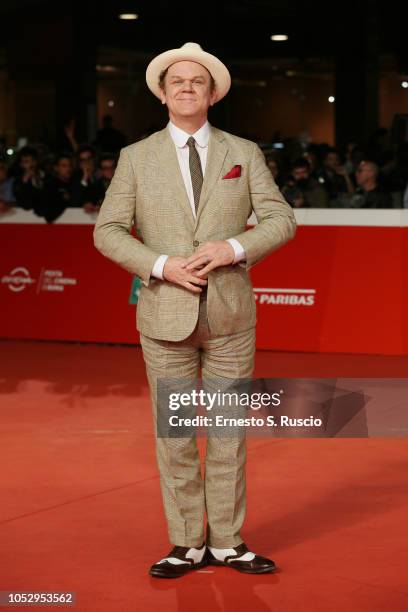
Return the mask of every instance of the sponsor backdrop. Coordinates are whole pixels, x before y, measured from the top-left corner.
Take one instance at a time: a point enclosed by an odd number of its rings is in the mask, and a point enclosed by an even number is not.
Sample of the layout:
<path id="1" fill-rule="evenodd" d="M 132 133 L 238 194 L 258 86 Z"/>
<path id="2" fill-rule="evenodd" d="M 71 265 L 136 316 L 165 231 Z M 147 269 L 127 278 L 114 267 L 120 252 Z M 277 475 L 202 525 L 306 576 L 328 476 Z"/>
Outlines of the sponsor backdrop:
<path id="1" fill-rule="evenodd" d="M 257 306 L 257 347 L 262 349 L 383 354 L 408 354 L 408 273 L 408 211 L 309 210 L 295 212 L 299 226 L 296 238 L 250 270 Z M 139 339 L 135 324 L 137 301 L 140 281 L 105 258 L 94 248 L 92 234 L 95 218 L 80 210 L 70 209 L 55 224 L 49 225 L 29 212 L 17 210 L 2 216 L 0 223 L 0 240 L 3 248 L 0 266 L 0 294 L 1 304 L 0 337 L 7 338 L 62 340 L 120 343 L 138 343 Z"/>

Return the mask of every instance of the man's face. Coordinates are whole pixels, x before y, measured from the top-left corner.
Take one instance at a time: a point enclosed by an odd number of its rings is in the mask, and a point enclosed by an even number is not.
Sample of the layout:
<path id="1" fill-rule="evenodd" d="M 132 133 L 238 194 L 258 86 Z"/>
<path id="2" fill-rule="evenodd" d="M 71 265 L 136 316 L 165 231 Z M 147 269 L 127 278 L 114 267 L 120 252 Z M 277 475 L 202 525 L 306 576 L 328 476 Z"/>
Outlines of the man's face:
<path id="1" fill-rule="evenodd" d="M 337 153 L 329 153 L 326 158 L 325 160 L 325 164 L 328 168 L 333 169 L 335 169 L 339 164 L 339 159 Z"/>
<path id="2" fill-rule="evenodd" d="M 110 180 L 114 177 L 115 169 L 116 165 L 114 160 L 103 160 L 100 167 L 101 169 L 102 176 L 107 179 Z"/>
<path id="3" fill-rule="evenodd" d="M 35 158 L 30 155 L 23 155 L 21 159 L 20 165 L 23 170 L 27 171 L 35 169 L 37 165 Z"/>
<path id="4" fill-rule="evenodd" d="M 79 167 L 83 170 L 88 169 L 92 171 L 95 169 L 95 160 L 93 155 L 91 151 L 82 151 L 79 155 Z"/>
<path id="5" fill-rule="evenodd" d="M 67 158 L 64 158 L 59 160 L 55 167 L 56 173 L 59 178 L 67 180 L 67 179 L 71 178 L 73 171 L 73 166 L 71 160 Z"/>
<path id="6" fill-rule="evenodd" d="M 315 168 L 317 160 L 316 155 L 314 152 L 307 151 L 304 155 L 304 158 L 308 161 L 312 168 Z"/>
<path id="7" fill-rule="evenodd" d="M 309 172 L 307 168 L 305 167 L 296 167 L 298 168 L 294 168 L 292 172 L 293 178 L 297 181 L 304 179 L 308 180 L 309 176 Z"/>
<path id="8" fill-rule="evenodd" d="M 164 90 L 161 90 L 161 99 L 163 103 L 166 103 L 169 110 L 170 118 L 184 117 L 185 118 L 206 116 L 209 106 L 214 104 L 216 96 L 215 90 L 211 92 L 210 83 L 210 74 L 206 68 L 198 63 L 190 61 L 179 61 L 170 66 L 165 77 L 164 86 Z"/>
<path id="9" fill-rule="evenodd" d="M 276 178 L 278 174 L 278 170 L 277 165 L 275 160 L 271 159 L 267 161 L 267 165 L 273 177 Z"/>
<path id="10" fill-rule="evenodd" d="M 356 180 L 359 186 L 364 186 L 369 181 L 375 179 L 375 173 L 374 169 L 372 165 L 366 162 L 362 161 L 359 165 L 356 172 Z"/>

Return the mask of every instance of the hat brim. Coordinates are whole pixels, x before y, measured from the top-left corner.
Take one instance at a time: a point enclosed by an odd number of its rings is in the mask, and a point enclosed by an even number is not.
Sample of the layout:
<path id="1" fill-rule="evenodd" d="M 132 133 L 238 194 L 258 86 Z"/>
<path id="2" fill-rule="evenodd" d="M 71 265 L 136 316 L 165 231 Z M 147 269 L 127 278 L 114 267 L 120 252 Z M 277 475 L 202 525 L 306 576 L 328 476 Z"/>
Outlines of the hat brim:
<path id="1" fill-rule="evenodd" d="M 215 102 L 221 100 L 229 91 L 231 84 L 231 79 L 229 71 L 223 63 L 215 56 L 204 51 L 198 51 L 180 48 L 167 51 L 155 57 L 149 64 L 146 70 L 146 81 L 148 86 L 152 93 L 160 99 L 159 77 L 161 72 L 176 62 L 183 61 L 191 61 L 196 62 L 204 66 L 210 73 L 215 81 L 216 91 L 216 95 Z"/>

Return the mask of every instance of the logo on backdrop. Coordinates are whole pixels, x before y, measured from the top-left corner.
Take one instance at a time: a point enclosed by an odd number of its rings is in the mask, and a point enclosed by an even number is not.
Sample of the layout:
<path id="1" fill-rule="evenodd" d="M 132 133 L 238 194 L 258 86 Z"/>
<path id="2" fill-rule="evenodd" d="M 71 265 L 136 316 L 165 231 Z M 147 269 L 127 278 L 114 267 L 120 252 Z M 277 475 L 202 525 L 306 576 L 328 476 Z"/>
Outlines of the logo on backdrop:
<path id="1" fill-rule="evenodd" d="M 254 288 L 255 299 L 258 304 L 274 305 L 305 306 L 313 306 L 315 303 L 315 298 L 316 290 L 314 289 L 275 288 Z"/>
<path id="2" fill-rule="evenodd" d="M 42 268 L 38 279 L 32 278 L 28 269 L 24 267 L 20 266 L 13 269 L 9 274 L 5 275 L 1 278 L 1 282 L 14 292 L 21 292 L 30 285 L 37 284 L 37 294 L 41 291 L 54 292 L 61 292 L 65 291 L 66 287 L 77 285 L 77 279 L 65 276 L 62 270 L 54 270 Z"/>
<path id="3" fill-rule="evenodd" d="M 38 291 L 59 292 L 64 292 L 67 287 L 77 285 L 77 279 L 75 278 L 64 276 L 63 270 L 58 270 L 44 269 L 44 267 L 41 271 L 40 278 L 38 286 Z"/>
<path id="4" fill-rule="evenodd" d="M 35 283 L 37 279 L 34 279 L 30 276 L 30 272 L 24 267 L 15 267 L 8 275 L 4 275 L 1 279 L 1 282 L 6 285 L 7 285 L 10 290 L 14 292 L 21 292 L 27 287 Z"/>

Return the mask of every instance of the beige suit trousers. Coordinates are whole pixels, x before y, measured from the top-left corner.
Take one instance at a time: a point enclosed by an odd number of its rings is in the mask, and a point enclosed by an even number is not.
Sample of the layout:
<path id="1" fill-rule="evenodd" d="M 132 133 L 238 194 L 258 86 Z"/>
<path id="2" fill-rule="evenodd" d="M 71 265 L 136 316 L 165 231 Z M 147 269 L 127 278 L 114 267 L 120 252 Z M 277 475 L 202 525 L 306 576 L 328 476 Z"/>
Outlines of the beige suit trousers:
<path id="1" fill-rule="evenodd" d="M 255 327 L 229 335 L 212 336 L 208 324 L 206 295 L 200 299 L 199 316 L 195 330 L 183 341 L 157 340 L 140 333 L 141 342 L 151 394 L 156 440 L 156 454 L 160 477 L 160 483 L 170 542 L 174 545 L 193 547 L 198 547 L 206 540 L 209 545 L 219 548 L 235 547 L 243 541 L 240 534 L 246 511 L 246 482 L 245 478 L 246 446 L 245 434 L 241 436 L 225 437 L 207 436 L 204 479 L 201 474 L 201 465 L 195 436 L 182 438 L 158 437 L 157 432 L 157 380 L 161 378 L 180 378 L 193 379 L 199 377 L 200 365 L 202 379 L 222 377 L 226 379 L 252 378 L 255 349 Z M 204 526 L 205 512 L 207 516 L 207 530 L 205 538 Z"/>

